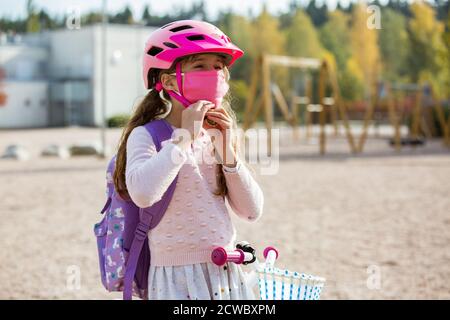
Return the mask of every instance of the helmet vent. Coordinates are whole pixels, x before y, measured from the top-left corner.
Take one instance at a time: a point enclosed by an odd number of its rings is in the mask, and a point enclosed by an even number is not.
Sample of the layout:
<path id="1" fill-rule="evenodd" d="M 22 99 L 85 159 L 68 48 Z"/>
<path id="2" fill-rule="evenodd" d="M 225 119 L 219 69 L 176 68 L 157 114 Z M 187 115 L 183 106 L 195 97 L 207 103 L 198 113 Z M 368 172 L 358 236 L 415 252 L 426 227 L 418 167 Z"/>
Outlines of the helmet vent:
<path id="1" fill-rule="evenodd" d="M 189 40 L 194 41 L 204 40 L 205 39 L 203 35 L 193 35 L 185 37 Z"/>
<path id="2" fill-rule="evenodd" d="M 170 31 L 175 32 L 173 33 L 177 32 L 187 29 L 189 29 L 194 28 L 192 26 L 188 25 L 185 25 L 181 26 L 170 29 Z"/>
<path id="3" fill-rule="evenodd" d="M 153 46 L 147 51 L 147 55 L 148 54 L 152 56 L 155 56 L 161 52 L 163 51 L 163 49 L 159 47 L 155 46 Z"/>
<path id="4" fill-rule="evenodd" d="M 164 45 L 171 48 L 178 48 L 178 46 L 170 42 L 163 42 Z"/>

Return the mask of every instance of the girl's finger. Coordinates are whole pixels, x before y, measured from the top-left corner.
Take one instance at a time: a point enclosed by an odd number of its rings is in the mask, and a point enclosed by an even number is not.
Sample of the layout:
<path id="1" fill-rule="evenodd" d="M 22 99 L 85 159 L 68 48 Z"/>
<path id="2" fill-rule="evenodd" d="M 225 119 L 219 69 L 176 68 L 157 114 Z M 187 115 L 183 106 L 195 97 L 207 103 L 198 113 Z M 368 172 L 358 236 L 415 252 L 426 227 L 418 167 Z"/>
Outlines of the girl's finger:
<path id="1" fill-rule="evenodd" d="M 227 116 L 227 117 L 231 117 L 230 116 L 226 109 L 222 107 L 217 108 L 213 109 L 216 110 L 221 113 Z"/>
<path id="2" fill-rule="evenodd" d="M 223 115 L 221 116 L 228 117 L 227 114 L 225 114 L 221 112 L 215 111 L 218 109 L 214 108 L 209 111 L 209 112 L 213 113 L 218 116 Z"/>
<path id="3" fill-rule="evenodd" d="M 209 101 L 205 100 L 198 100 L 196 104 L 196 108 L 194 108 L 198 111 L 202 111 L 200 110 L 204 109 L 207 105 L 209 108 L 214 105 Z"/>
<path id="4" fill-rule="evenodd" d="M 203 116 L 205 116 L 209 110 L 210 109 L 214 106 L 210 104 L 206 104 L 202 106 L 200 110 L 202 112 Z"/>
<path id="5" fill-rule="evenodd" d="M 230 119 L 225 118 L 225 117 L 213 115 L 207 113 L 206 116 L 206 118 L 213 120 L 215 119 L 219 119 L 228 123 L 232 122 L 230 120 Z"/>
<path id="6" fill-rule="evenodd" d="M 219 117 L 228 121 L 231 121 L 231 118 L 226 116 L 225 114 L 214 111 L 213 110 L 209 110 L 206 114 L 208 116 L 214 116 Z"/>
<path id="7" fill-rule="evenodd" d="M 221 127 L 227 129 L 225 128 L 230 128 L 231 126 L 230 122 L 223 119 L 216 117 L 212 116 L 207 118 L 215 122 L 221 126 Z"/>

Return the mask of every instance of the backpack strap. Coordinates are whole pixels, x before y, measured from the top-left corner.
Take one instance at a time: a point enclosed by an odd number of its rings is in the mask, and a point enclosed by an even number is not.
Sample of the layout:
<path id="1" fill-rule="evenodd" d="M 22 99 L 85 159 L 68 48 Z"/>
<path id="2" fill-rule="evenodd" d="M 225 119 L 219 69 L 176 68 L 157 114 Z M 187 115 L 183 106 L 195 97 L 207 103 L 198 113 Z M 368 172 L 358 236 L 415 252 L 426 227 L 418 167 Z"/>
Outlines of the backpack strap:
<path id="1" fill-rule="evenodd" d="M 107 181 L 108 198 L 103 208 L 100 213 L 103 215 L 110 206 L 112 202 L 112 198 L 114 191 L 114 182 Z M 117 155 L 114 155 L 111 159 L 108 164 L 107 171 L 107 175 L 112 175 L 115 169 Z"/>
<path id="2" fill-rule="evenodd" d="M 139 258 L 145 241 L 147 237 L 149 230 L 155 227 L 161 220 L 171 200 L 175 189 L 178 176 L 177 175 L 159 201 L 149 207 L 139 209 L 140 220 L 136 229 L 133 241 L 132 241 L 126 266 L 126 270 L 124 280 L 123 298 L 129 301 L 132 297 L 133 283 Z M 146 128 L 153 138 L 157 151 L 160 152 L 162 141 L 169 139 L 171 136 L 173 131 L 169 123 L 164 119 L 158 119 L 150 122 L 145 125 Z"/>

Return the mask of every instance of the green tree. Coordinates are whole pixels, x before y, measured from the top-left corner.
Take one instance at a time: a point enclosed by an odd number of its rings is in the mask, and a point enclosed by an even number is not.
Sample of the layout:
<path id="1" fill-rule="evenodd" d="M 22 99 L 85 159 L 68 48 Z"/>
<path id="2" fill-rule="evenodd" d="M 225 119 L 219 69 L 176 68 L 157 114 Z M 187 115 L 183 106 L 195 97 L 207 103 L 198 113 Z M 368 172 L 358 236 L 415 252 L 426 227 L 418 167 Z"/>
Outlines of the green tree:
<path id="1" fill-rule="evenodd" d="M 427 80 L 432 82 L 435 89 L 438 93 L 442 94 L 444 90 L 443 85 L 446 81 L 445 77 L 448 75 L 448 57 L 443 39 L 444 27 L 443 23 L 436 20 L 435 13 L 431 7 L 424 3 L 418 2 L 412 4 L 410 7 L 413 17 L 408 23 L 409 35 L 411 43 L 411 48 L 408 62 L 411 71 L 412 81 L 417 82 L 423 80 Z"/>
<path id="2" fill-rule="evenodd" d="M 295 56 L 316 58 L 320 58 L 324 52 L 316 30 L 309 17 L 303 10 L 297 10 L 297 11 L 293 18 L 292 23 L 286 31 L 286 51 L 288 55 Z"/>
<path id="3" fill-rule="evenodd" d="M 325 49 L 332 53 L 335 58 L 336 66 L 335 70 L 340 88 L 342 97 L 348 101 L 362 100 L 364 91 L 364 77 L 361 69 L 352 55 L 350 33 L 349 16 L 339 9 L 329 14 L 329 19 L 323 26 L 320 31 L 320 37 Z"/>
<path id="4" fill-rule="evenodd" d="M 255 58 L 260 54 L 266 53 L 267 54 L 281 55 L 285 54 L 285 40 L 284 33 L 279 30 L 279 20 L 268 12 L 265 6 L 260 14 L 254 21 L 252 25 L 252 40 L 253 50 L 250 51 L 250 57 Z M 285 68 L 275 67 L 271 67 L 271 80 L 279 85 L 282 91 L 286 92 L 288 87 L 289 78 L 288 77 L 288 70 Z"/>
<path id="5" fill-rule="evenodd" d="M 252 39 L 252 26 L 250 22 L 246 17 L 234 14 L 230 12 L 221 16 L 221 23 L 217 26 L 231 38 L 232 42 L 234 43 L 244 51 L 244 55 L 241 59 L 237 60 L 235 65 L 233 67 L 233 78 L 243 79 L 249 82 L 249 74 L 251 73 L 252 59 L 255 55 Z"/>
<path id="6" fill-rule="evenodd" d="M 342 70 L 338 75 L 340 89 L 343 99 L 349 101 L 354 101 L 363 99 L 364 95 L 364 77 L 363 72 L 354 58 L 350 57 L 347 61 L 345 66 Z"/>
<path id="7" fill-rule="evenodd" d="M 443 74 L 444 82 L 443 84 L 444 88 L 443 93 L 445 97 L 450 97 L 450 14 L 448 14 L 447 17 L 446 29 L 443 35 L 443 39 L 446 49 L 443 54 L 444 54 L 444 56 L 443 60 L 446 64 L 447 66 L 443 68 L 444 76 Z"/>
<path id="8" fill-rule="evenodd" d="M 270 15 L 265 5 L 261 13 L 255 20 L 253 24 L 252 35 L 252 43 L 254 48 L 251 52 L 252 55 L 255 56 L 261 53 L 282 54 L 284 50 L 284 46 L 285 40 L 283 34 L 280 32 L 278 19 Z"/>
<path id="9" fill-rule="evenodd" d="M 367 99 L 370 95 L 370 91 L 378 77 L 380 65 L 380 57 L 378 43 L 378 36 L 377 29 L 368 28 L 367 22 L 370 14 L 366 10 L 366 5 L 362 3 L 354 6 L 352 13 L 352 23 L 350 32 L 350 36 L 352 52 L 352 56 L 362 73 L 364 78 L 365 96 Z"/>
<path id="10" fill-rule="evenodd" d="M 338 69 L 340 70 L 344 70 L 346 66 L 347 61 L 351 55 L 350 45 L 349 30 L 349 17 L 345 15 L 342 11 L 337 11 L 337 10 L 330 13 L 328 22 L 321 28 L 320 33 L 320 38 L 322 43 L 324 47 L 334 55 L 336 60 Z"/>
<path id="11" fill-rule="evenodd" d="M 142 21 L 146 23 L 147 23 L 151 20 L 151 16 L 149 10 L 149 5 L 145 5 L 142 16 Z"/>
<path id="12" fill-rule="evenodd" d="M 435 0 L 434 3 L 434 7 L 435 7 L 437 12 L 437 16 L 438 20 L 445 22 L 448 19 L 450 10 L 450 2 L 447 0 Z"/>
<path id="13" fill-rule="evenodd" d="M 382 11 L 382 18 L 381 23 L 382 29 L 379 33 L 379 43 L 383 66 L 383 74 L 386 79 L 392 81 L 398 81 L 404 79 L 408 75 L 407 62 L 409 51 L 409 40 L 406 28 L 406 20 L 403 15 L 391 9 L 387 8 Z"/>
<path id="14" fill-rule="evenodd" d="M 22 33 L 26 32 L 27 24 L 27 18 L 22 19 L 18 19 L 12 20 L 8 18 L 0 18 L 0 30 L 3 31 L 13 31 L 18 33 Z"/>
<path id="15" fill-rule="evenodd" d="M 306 8 L 306 12 L 310 17 L 313 23 L 316 27 L 320 27 L 321 26 L 327 21 L 328 17 L 328 10 L 326 4 L 322 1 L 321 5 L 319 6 L 316 0 L 310 0 Z"/>
<path id="16" fill-rule="evenodd" d="M 249 20 L 245 17 L 231 13 L 229 10 L 228 12 L 222 12 L 216 24 L 220 29 L 230 37 L 231 41 L 244 51 L 243 57 L 236 61 L 232 69 L 233 76 L 230 85 L 233 101 L 233 107 L 237 113 L 239 119 L 241 120 L 248 92 L 248 85 L 253 65 L 253 61 L 254 54 L 252 54 L 253 47 L 252 44 L 252 26 Z"/>
<path id="17" fill-rule="evenodd" d="M 39 32 L 40 30 L 40 26 L 39 17 L 37 13 L 36 14 L 36 9 L 32 0 L 28 0 L 26 6 L 27 16 L 26 31 L 30 33 Z"/>
<path id="18" fill-rule="evenodd" d="M 410 17 L 411 15 L 411 13 L 409 9 L 409 5 L 407 1 L 399 0 L 390 0 L 386 5 L 386 7 L 391 9 L 399 13 L 400 13 L 406 17 Z"/>
<path id="19" fill-rule="evenodd" d="M 56 26 L 56 24 L 54 20 L 44 9 L 41 9 L 37 15 L 38 15 L 38 19 L 40 24 L 40 28 L 43 29 L 54 29 Z"/>
<path id="20" fill-rule="evenodd" d="M 126 24 L 133 24 L 134 22 L 133 15 L 131 10 L 129 6 L 128 5 L 122 10 L 124 11 L 119 12 L 111 17 L 110 16 L 109 20 L 111 23 Z"/>
<path id="21" fill-rule="evenodd" d="M 102 14 L 97 12 L 90 12 L 85 15 L 82 16 L 81 20 L 83 25 L 86 25 L 98 23 L 102 22 Z"/>

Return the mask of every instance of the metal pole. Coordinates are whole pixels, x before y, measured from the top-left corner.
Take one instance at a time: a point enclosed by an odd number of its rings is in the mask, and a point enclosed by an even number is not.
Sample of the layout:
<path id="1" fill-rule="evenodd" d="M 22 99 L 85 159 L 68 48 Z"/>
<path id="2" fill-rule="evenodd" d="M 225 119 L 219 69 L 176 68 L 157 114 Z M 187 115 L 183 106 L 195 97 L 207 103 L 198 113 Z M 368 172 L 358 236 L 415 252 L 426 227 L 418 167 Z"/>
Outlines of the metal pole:
<path id="1" fill-rule="evenodd" d="M 101 37 L 102 41 L 101 46 L 101 71 L 102 69 L 101 82 L 101 148 L 102 148 L 100 156 L 102 158 L 106 158 L 106 88 L 107 74 L 106 70 L 107 66 L 106 42 L 107 20 L 108 22 L 107 13 L 107 0 L 102 0 L 102 28 Z"/>

